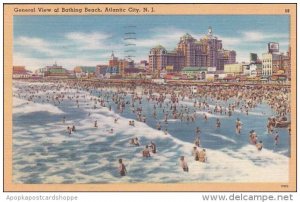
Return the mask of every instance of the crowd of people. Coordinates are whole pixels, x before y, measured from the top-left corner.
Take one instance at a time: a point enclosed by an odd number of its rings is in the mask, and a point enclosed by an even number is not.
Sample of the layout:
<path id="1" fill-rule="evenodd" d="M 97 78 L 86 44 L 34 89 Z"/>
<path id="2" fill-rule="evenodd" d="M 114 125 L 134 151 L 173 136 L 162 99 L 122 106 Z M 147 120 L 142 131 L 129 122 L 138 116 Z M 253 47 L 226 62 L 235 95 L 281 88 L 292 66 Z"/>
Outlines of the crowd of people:
<path id="1" fill-rule="evenodd" d="M 64 81 L 48 81 L 43 85 L 24 85 L 14 92 L 14 96 L 31 102 L 50 103 L 56 106 L 62 106 L 66 100 L 73 103 L 78 108 L 88 103 L 81 100 L 91 101 L 94 103 L 92 109 L 103 107 L 113 110 L 120 114 L 127 110 L 136 117 L 129 121 L 129 126 L 134 127 L 136 121 L 146 123 L 151 118 L 157 119 L 156 129 L 166 135 L 168 134 L 168 127 L 169 119 L 173 119 L 188 123 L 194 122 L 198 119 L 203 118 L 205 122 L 210 122 L 208 114 L 216 114 L 230 117 L 236 112 L 247 114 L 253 109 L 263 102 L 268 104 L 272 109 L 275 116 L 284 117 L 288 117 L 291 111 L 289 94 L 291 89 L 287 87 L 264 85 L 247 86 L 243 85 L 201 86 L 195 93 L 189 86 L 148 84 L 144 84 L 136 85 L 132 83 L 107 83 L 87 81 L 69 80 Z M 194 146 L 192 153 L 193 159 L 202 163 L 207 163 L 207 158 L 206 149 L 201 146 L 201 142 L 200 135 L 201 131 L 198 126 L 195 130 Z M 274 128 L 273 118 L 269 118 L 266 122 L 266 129 L 274 138 L 274 145 L 279 144 L 279 134 Z M 156 143 L 152 142 L 143 146 L 145 147 L 142 151 L 142 157 L 149 158 L 157 153 Z M 263 142 L 258 137 L 255 131 L 252 129 L 249 133 L 249 143 L 255 145 L 257 150 L 261 151 L 263 147 Z M 243 123 L 238 117 L 232 126 L 235 130 L 236 134 L 241 135 Z M 188 172 L 189 170 L 185 155 L 178 158 L 183 171 Z M 127 172 L 123 159 L 119 159 L 119 172 L 121 176 L 125 176 Z M 134 146 L 142 146 L 137 137 L 130 139 L 129 145 Z M 75 130 L 76 124 L 67 127 L 67 132 L 70 136 Z M 147 113 L 142 104 L 145 103 L 151 107 L 151 114 Z M 222 127 L 221 120 L 217 118 L 215 124 L 216 129 Z M 93 120 L 93 128 L 99 128 L 98 120 Z M 79 95 L 78 91 L 85 91 L 91 95 Z M 206 112 L 201 116 L 196 112 L 201 110 Z M 192 105 L 187 105 L 186 100 L 191 100 Z M 63 117 L 63 124 L 66 124 L 66 117 Z M 108 132 L 113 133 L 113 127 Z M 113 122 L 117 123 L 118 117 Z M 213 102 L 214 106 L 209 105 Z M 29 81 L 34 84 L 35 81 Z M 39 83 L 43 81 L 38 80 Z"/>

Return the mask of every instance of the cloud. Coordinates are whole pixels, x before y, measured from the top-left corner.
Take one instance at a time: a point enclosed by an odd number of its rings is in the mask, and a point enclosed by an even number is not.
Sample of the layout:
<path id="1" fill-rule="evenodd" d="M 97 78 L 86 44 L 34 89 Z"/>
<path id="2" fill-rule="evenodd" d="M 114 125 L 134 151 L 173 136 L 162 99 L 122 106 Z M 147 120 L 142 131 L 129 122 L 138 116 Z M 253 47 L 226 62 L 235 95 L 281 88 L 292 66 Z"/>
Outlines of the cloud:
<path id="1" fill-rule="evenodd" d="M 20 65 L 25 66 L 26 66 L 26 69 L 30 70 L 34 70 L 38 68 L 41 68 L 47 65 L 47 64 L 51 64 L 55 62 L 49 58 L 50 59 L 41 59 L 37 58 L 29 57 L 23 53 L 21 52 L 14 52 L 13 57 L 13 65 L 16 66 Z"/>
<path id="2" fill-rule="evenodd" d="M 237 46 L 237 45 L 241 44 L 242 40 L 241 38 L 235 37 L 237 38 L 231 37 L 226 37 L 218 35 L 217 34 L 218 39 L 222 40 L 223 46 L 226 50 L 229 47 L 233 46 Z"/>
<path id="3" fill-rule="evenodd" d="M 71 69 L 78 65 L 88 65 L 107 64 L 111 51 L 114 51 L 116 56 L 120 58 L 125 58 L 124 45 L 122 39 L 118 41 L 114 39 L 112 35 L 104 32 L 70 32 L 65 34 L 59 40 L 53 41 L 35 37 L 21 36 L 16 39 L 14 43 L 14 65 L 25 65 L 31 68 L 39 68 L 50 65 L 56 61 L 65 67 Z M 237 61 L 249 61 L 249 52 L 255 52 L 259 54 L 267 49 L 267 42 L 272 41 L 279 42 L 282 50 L 286 48 L 289 42 L 287 34 L 277 33 L 268 33 L 256 31 L 246 31 L 242 32 L 238 32 L 234 37 L 230 36 L 216 35 L 223 43 L 223 48 L 237 51 Z M 134 56 L 135 61 L 148 58 L 148 53 L 151 48 L 159 44 L 170 50 L 176 48 L 181 36 L 188 33 L 196 39 L 202 38 L 204 34 L 199 34 L 187 29 L 181 29 L 174 27 L 157 27 L 150 30 L 145 38 L 139 38 L 131 42 L 136 44 Z"/>
<path id="4" fill-rule="evenodd" d="M 260 58 L 261 58 L 262 53 L 267 51 L 267 43 L 271 41 L 278 42 L 280 45 L 282 51 L 288 47 L 289 43 L 289 38 L 288 34 L 277 33 L 273 33 L 254 31 L 247 31 L 243 32 L 239 32 L 241 33 L 236 37 L 230 37 L 218 35 L 217 36 L 223 43 L 223 47 L 224 49 L 235 50 L 237 54 L 236 59 L 240 62 L 245 62 L 249 61 L 249 56 L 250 52 L 252 52 L 257 53 Z"/>
<path id="5" fill-rule="evenodd" d="M 26 66 L 26 69 L 31 70 L 36 70 L 36 69 L 44 67 L 48 65 L 54 64 L 55 61 L 60 65 L 70 70 L 77 66 L 95 66 L 99 64 L 107 64 L 107 60 L 105 59 L 100 59 L 101 57 L 104 58 L 108 57 L 108 54 L 99 55 L 102 56 L 98 59 L 96 58 L 81 56 L 83 57 L 75 57 L 53 58 L 37 58 L 23 54 L 22 52 L 15 52 L 13 56 L 13 64 L 14 66 L 21 65 Z"/>
<path id="6" fill-rule="evenodd" d="M 44 39 L 31 37 L 21 36 L 14 41 L 14 45 L 17 45 L 25 49 L 26 52 L 30 51 L 35 51 L 43 53 L 49 56 L 53 56 L 62 54 L 62 52 L 56 48 L 54 43 L 51 43 L 45 40 Z"/>
<path id="7" fill-rule="evenodd" d="M 95 50 L 107 47 L 107 42 L 111 37 L 111 35 L 105 33 L 99 32 L 86 33 L 82 32 L 70 32 L 65 35 L 66 39 L 71 40 L 73 43 L 78 44 L 77 48 L 83 50 Z"/>
<path id="8" fill-rule="evenodd" d="M 88 65 L 107 64 L 111 52 L 109 51 L 116 49 L 120 49 L 118 44 L 114 45 L 110 45 L 106 43 L 110 36 L 106 34 L 98 32 L 89 33 L 77 32 L 71 32 L 64 35 L 62 40 L 53 41 L 47 40 L 40 38 L 29 37 L 25 36 L 21 36 L 16 39 L 14 44 L 14 48 L 13 65 L 24 65 L 30 69 L 35 69 L 44 67 L 44 66 L 53 64 L 56 61 L 65 67 L 71 69 L 76 66 L 81 65 Z"/>
<path id="9" fill-rule="evenodd" d="M 272 40 L 284 39 L 288 39 L 289 38 L 288 34 L 284 34 L 270 33 L 260 32 L 248 31 L 246 32 L 242 32 L 243 37 L 241 38 L 245 41 L 252 42 L 258 42 Z"/>
<path id="10" fill-rule="evenodd" d="M 261 41 L 265 39 L 265 35 L 263 33 L 257 32 L 244 32 L 243 34 L 243 38 L 248 41 L 253 41 L 251 42 L 257 41 Z"/>
<path id="11" fill-rule="evenodd" d="M 268 42 L 272 41 L 279 42 L 281 46 L 282 45 L 288 45 L 289 41 L 288 40 L 289 36 L 286 34 L 266 33 L 262 32 L 246 31 L 247 32 L 242 32 L 240 36 L 236 37 L 230 37 L 218 35 L 216 35 L 218 38 L 222 40 L 224 49 L 225 48 L 236 48 L 244 46 L 256 46 L 259 44 L 263 43 L 267 45 Z M 249 42 L 251 43 L 246 43 Z"/>

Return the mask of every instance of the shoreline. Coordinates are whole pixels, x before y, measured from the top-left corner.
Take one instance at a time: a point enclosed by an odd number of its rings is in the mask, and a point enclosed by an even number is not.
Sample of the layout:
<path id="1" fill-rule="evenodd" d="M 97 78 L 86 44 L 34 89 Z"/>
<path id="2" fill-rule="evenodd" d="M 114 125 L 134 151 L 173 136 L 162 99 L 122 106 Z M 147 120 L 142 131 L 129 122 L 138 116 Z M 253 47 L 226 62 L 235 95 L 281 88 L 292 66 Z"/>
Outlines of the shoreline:
<path id="1" fill-rule="evenodd" d="M 291 83 L 287 84 L 283 83 L 275 83 L 253 82 L 241 82 L 237 81 L 233 82 L 227 82 L 223 81 L 211 82 L 195 80 L 165 80 L 167 84 L 159 84 L 151 81 L 151 79 L 98 79 L 94 78 L 90 79 L 83 78 L 85 79 L 65 78 L 52 78 L 30 79 L 20 79 L 14 78 L 13 81 L 23 81 L 36 82 L 40 82 L 63 81 L 74 81 L 87 82 L 100 83 L 107 84 L 111 83 L 116 84 L 149 84 L 161 86 L 167 85 L 172 86 L 187 86 L 191 85 L 200 86 L 275 86 L 286 87 L 290 88 L 291 87 Z"/>
<path id="2" fill-rule="evenodd" d="M 207 164 L 200 164 L 192 159 L 190 154 L 193 144 L 179 139 L 170 134 L 164 135 L 162 131 L 158 131 L 146 124 L 141 122 L 136 121 L 136 127 L 128 127 L 128 120 L 132 120 L 113 111 L 109 111 L 107 106 L 97 109 L 92 109 L 93 99 L 97 98 L 88 91 L 82 90 L 78 90 L 79 95 L 89 96 L 82 100 L 90 105 L 83 105 L 83 111 L 85 114 L 92 113 L 90 118 L 86 117 L 79 122 L 78 129 L 81 132 L 76 133 L 70 138 L 60 132 L 66 130 L 61 126 L 55 127 L 50 124 L 43 129 L 29 129 L 38 132 L 38 137 L 46 137 L 50 140 L 55 142 L 54 146 L 78 143 L 74 146 L 78 147 L 77 153 L 83 151 L 87 156 L 81 154 L 77 157 L 81 160 L 66 162 L 59 166 L 54 163 L 56 166 L 45 173 L 59 173 L 64 171 L 64 169 L 74 169 L 75 174 L 79 172 L 78 176 L 62 175 L 65 177 L 57 177 L 52 180 L 47 175 L 44 180 L 48 183 L 62 183 L 69 179 L 75 180 L 74 183 L 83 183 L 87 182 L 92 183 L 95 179 L 103 179 L 106 183 L 123 182 L 154 182 L 173 183 L 179 174 L 181 177 L 176 182 L 267 182 L 287 181 L 288 177 L 283 170 L 287 171 L 288 162 L 290 158 L 284 155 L 265 149 L 259 153 L 253 145 L 246 145 L 237 150 L 233 150 L 229 147 L 220 150 L 216 149 L 207 149 L 209 160 Z M 145 161 L 141 156 L 142 147 L 135 148 L 125 146 L 131 137 L 139 137 L 142 143 L 145 143 L 152 139 L 158 144 L 158 154 L 148 161 L 153 165 L 145 166 Z M 120 158 L 124 159 L 126 164 L 130 170 L 130 174 L 124 178 L 120 179 L 117 175 L 114 170 L 117 166 L 114 158 Z M 177 162 L 180 155 L 186 156 L 190 169 L 188 174 L 182 172 Z M 107 151 L 98 153 L 92 151 L 86 150 L 94 144 L 102 144 L 102 142 L 106 144 L 111 144 Z M 102 166 L 98 161 L 87 166 L 82 165 L 94 156 L 104 162 Z M 99 119 L 100 126 L 100 131 L 92 129 L 91 125 L 94 119 Z M 30 157 L 33 161 L 40 158 L 45 159 L 43 155 L 36 152 L 35 156 Z M 106 131 L 113 125 L 115 133 L 113 137 Z M 270 166 L 274 175 L 270 176 L 264 166 Z M 113 121 L 114 117 L 120 117 L 119 124 L 115 127 Z M 63 152 L 72 156 L 73 152 L 66 147 Z M 71 87 L 66 92 L 76 93 L 75 89 Z M 264 177 L 258 176 L 252 171 L 260 172 Z M 26 167 L 18 165 L 15 169 L 25 169 Z M 163 169 L 157 173 L 152 172 L 158 168 Z M 33 141 L 32 145 L 39 146 L 39 142 L 35 143 Z M 52 146 L 46 146 L 51 153 Z M 215 138 L 225 138 L 214 134 Z M 22 174 L 18 173 L 27 179 L 26 173 Z M 248 165 L 246 170 L 241 164 L 242 164 Z M 239 172 L 244 174 L 240 176 L 235 174 Z M 27 135 L 23 133 L 22 137 L 25 138 Z M 58 159 L 62 157 L 57 156 Z"/>

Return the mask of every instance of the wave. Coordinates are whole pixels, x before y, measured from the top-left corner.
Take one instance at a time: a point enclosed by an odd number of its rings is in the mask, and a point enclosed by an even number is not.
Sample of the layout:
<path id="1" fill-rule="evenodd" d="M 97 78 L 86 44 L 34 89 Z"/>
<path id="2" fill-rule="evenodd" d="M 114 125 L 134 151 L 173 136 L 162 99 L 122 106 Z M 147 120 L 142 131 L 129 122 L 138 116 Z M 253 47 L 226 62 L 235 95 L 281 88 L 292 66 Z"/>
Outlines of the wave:
<path id="1" fill-rule="evenodd" d="M 49 104 L 45 104 L 35 103 L 14 97 L 13 100 L 13 113 L 15 114 L 19 114 L 19 113 L 23 114 L 37 112 L 48 112 L 52 114 L 64 114 L 64 112 L 57 107 L 53 105 Z"/>
<path id="2" fill-rule="evenodd" d="M 33 179 L 31 172 L 37 175 L 36 179 L 40 179 L 40 183 L 79 183 L 152 182 L 168 183 L 173 182 L 288 182 L 288 172 L 289 158 L 265 149 L 260 152 L 253 146 L 248 145 L 237 150 L 227 149 L 219 150 L 207 149 L 208 163 L 201 163 L 193 159 L 191 152 L 194 144 L 182 141 L 168 133 L 162 132 L 150 127 L 146 123 L 135 121 L 135 126 L 129 126 L 130 119 L 126 118 L 103 107 L 92 110 L 91 98 L 96 96 L 90 96 L 85 92 L 79 92 L 88 96 L 82 101 L 91 102 L 90 104 L 81 108 L 82 112 L 90 115 L 75 121 L 77 115 L 75 109 L 73 113 L 74 119 L 67 120 L 67 125 L 50 124 L 35 131 L 28 127 L 26 131 L 33 134 L 38 133 L 41 137 L 37 142 L 29 138 L 23 139 L 30 135 L 21 135 L 21 129 L 14 132 L 14 144 L 19 145 L 14 152 L 14 162 L 14 182 L 25 183 Z M 61 112 L 58 108 L 49 104 L 28 103 L 27 111 L 38 111 L 46 109 L 52 112 Z M 148 159 L 144 159 L 141 153 L 143 149 L 151 141 L 156 143 L 158 152 Z M 127 167 L 128 173 L 126 177 L 120 178 L 117 170 L 118 166 L 117 161 L 121 157 Z M 26 110 L 23 100 L 14 98 L 14 113 Z M 183 172 L 179 165 L 179 157 L 184 155 L 189 167 L 189 173 Z M 142 146 L 134 147 L 129 145 L 129 140 L 137 136 Z M 66 132 L 66 126 L 76 123 L 76 131 L 69 136 Z M 218 134 L 209 134 L 215 137 L 234 143 L 235 141 L 225 136 Z M 49 168 L 38 170 L 36 162 L 41 162 Z M 95 120 L 99 123 L 97 129 L 93 125 Z M 117 123 L 113 123 L 115 118 L 119 118 Z M 27 148 L 21 148 L 24 143 Z"/>
<path id="3" fill-rule="evenodd" d="M 238 143 L 233 139 L 232 139 L 220 134 L 208 133 L 208 135 L 220 138 L 220 139 L 228 141 L 235 144 Z"/>

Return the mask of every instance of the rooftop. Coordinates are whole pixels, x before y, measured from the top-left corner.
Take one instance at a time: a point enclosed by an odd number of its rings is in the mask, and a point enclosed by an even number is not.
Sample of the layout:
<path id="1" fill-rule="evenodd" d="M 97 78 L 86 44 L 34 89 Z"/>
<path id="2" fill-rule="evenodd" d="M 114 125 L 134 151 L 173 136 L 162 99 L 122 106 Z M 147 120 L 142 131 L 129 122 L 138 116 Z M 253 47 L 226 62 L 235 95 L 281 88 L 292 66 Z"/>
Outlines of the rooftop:
<path id="1" fill-rule="evenodd" d="M 158 45 L 152 48 L 155 49 L 162 49 L 166 50 L 164 46 L 163 48 L 163 46 L 159 44 L 160 45 Z"/>
<path id="2" fill-rule="evenodd" d="M 66 73 L 66 70 L 62 68 L 52 68 L 48 70 L 50 74 L 51 73 L 56 73 L 54 74 L 61 73 Z"/>
<path id="3" fill-rule="evenodd" d="M 26 74 L 27 73 L 27 69 L 26 71 L 25 66 L 13 66 L 13 74 Z"/>
<path id="4" fill-rule="evenodd" d="M 207 68 L 205 67 L 185 67 L 181 70 L 184 71 L 207 71 Z"/>

